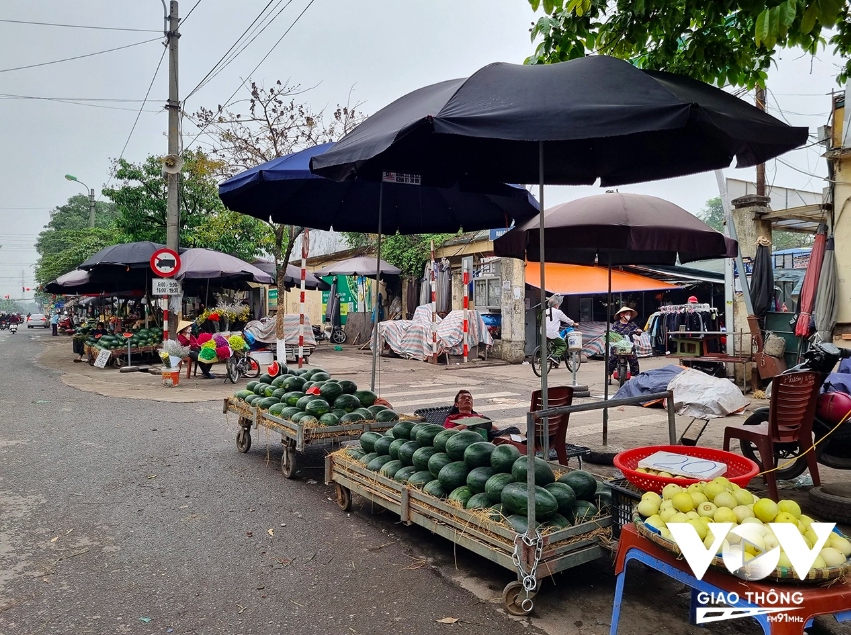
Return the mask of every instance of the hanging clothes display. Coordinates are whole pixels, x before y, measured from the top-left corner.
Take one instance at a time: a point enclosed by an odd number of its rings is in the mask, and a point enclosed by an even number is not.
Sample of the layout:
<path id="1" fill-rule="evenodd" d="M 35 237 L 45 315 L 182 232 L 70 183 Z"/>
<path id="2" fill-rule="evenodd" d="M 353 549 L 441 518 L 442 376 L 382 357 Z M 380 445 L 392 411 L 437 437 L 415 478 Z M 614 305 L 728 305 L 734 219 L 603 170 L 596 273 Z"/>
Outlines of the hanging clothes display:
<path id="1" fill-rule="evenodd" d="M 666 350 L 676 352 L 676 344 L 669 338 L 669 333 L 679 333 L 683 337 L 689 337 L 689 332 L 714 331 L 722 330 L 717 310 L 707 304 L 697 304 L 692 303 L 681 305 L 669 305 L 660 307 L 658 320 L 661 324 L 661 336 Z M 707 349 L 703 352 L 717 353 L 721 352 L 719 343 L 717 339 L 710 339 L 705 342 Z M 700 338 L 700 335 L 694 335 L 695 338 Z"/>

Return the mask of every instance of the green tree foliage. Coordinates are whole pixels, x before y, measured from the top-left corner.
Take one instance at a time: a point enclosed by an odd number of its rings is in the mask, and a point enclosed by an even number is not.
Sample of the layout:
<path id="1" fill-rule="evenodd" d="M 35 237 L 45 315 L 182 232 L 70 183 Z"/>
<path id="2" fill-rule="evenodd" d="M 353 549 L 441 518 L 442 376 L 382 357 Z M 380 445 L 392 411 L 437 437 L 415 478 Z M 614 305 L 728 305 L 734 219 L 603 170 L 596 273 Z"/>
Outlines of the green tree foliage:
<path id="1" fill-rule="evenodd" d="M 598 53 L 629 60 L 638 67 L 684 74 L 708 83 L 748 87 L 763 86 L 770 66 L 776 62 L 776 48 L 797 48 L 814 56 L 826 43 L 832 45 L 836 54 L 847 59 L 838 81 L 845 82 L 851 69 L 851 11 L 847 0 L 638 0 L 612 2 L 608 0 L 527 0 L 534 11 L 544 13 L 530 28 L 533 43 L 540 39 L 534 53 L 525 62 L 532 64 L 560 62 Z"/>
<path id="2" fill-rule="evenodd" d="M 433 240 L 435 249 L 448 239 L 456 236 L 458 234 L 441 233 L 433 234 L 403 235 L 399 234 L 382 236 L 380 257 L 387 262 L 401 269 L 404 275 L 422 275 L 425 263 L 430 260 L 431 244 Z M 343 232 L 347 242 L 351 247 L 368 247 L 374 252 L 377 245 L 377 235 L 352 232 Z"/>
<path id="3" fill-rule="evenodd" d="M 225 209 L 218 196 L 217 182 L 218 162 L 211 161 L 203 151 L 186 151 L 183 155 L 184 163 L 181 173 L 179 203 L 179 230 L 181 247 L 202 247 L 224 252 L 248 261 L 270 249 L 272 234 L 267 225 L 256 219 L 236 214 Z M 127 242 L 144 241 L 165 243 L 167 231 L 167 183 L 162 174 L 162 165 L 159 157 L 149 156 L 139 166 L 122 159 L 116 162 L 114 174 L 119 183 L 116 187 L 104 190 L 104 194 L 113 201 L 117 211 L 116 226 L 127 238 Z"/>
<path id="4" fill-rule="evenodd" d="M 706 201 L 706 206 L 697 215 L 702 221 L 714 229 L 720 232 L 724 232 L 725 220 L 725 216 L 723 206 L 720 197 L 715 197 Z"/>
<path id="5" fill-rule="evenodd" d="M 108 246 L 122 242 L 122 236 L 115 229 L 91 228 L 53 231 L 45 238 L 40 237 L 37 246 L 40 256 L 35 273 L 37 281 L 43 285 L 74 269 L 91 255 Z"/>
<path id="6" fill-rule="evenodd" d="M 113 204 L 105 202 L 96 202 L 95 228 L 89 228 L 89 197 L 82 195 L 77 195 L 70 198 L 66 204 L 57 207 L 51 214 L 51 218 L 44 230 L 40 233 L 36 243 L 39 259 L 36 265 L 36 280 L 41 284 L 45 284 L 74 269 L 87 258 L 100 249 L 123 240 L 121 233 L 114 228 L 117 212 Z"/>

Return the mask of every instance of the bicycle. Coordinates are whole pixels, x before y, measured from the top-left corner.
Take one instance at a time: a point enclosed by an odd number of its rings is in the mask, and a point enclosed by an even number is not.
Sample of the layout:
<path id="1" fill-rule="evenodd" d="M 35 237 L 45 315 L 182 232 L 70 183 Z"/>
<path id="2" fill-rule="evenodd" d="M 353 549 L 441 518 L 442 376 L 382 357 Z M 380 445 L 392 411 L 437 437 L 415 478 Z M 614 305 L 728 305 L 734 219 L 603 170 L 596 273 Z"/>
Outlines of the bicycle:
<path id="1" fill-rule="evenodd" d="M 230 358 L 227 359 L 226 366 L 226 376 L 234 385 L 240 377 L 253 378 L 259 377 L 260 373 L 260 364 L 246 352 L 234 351 Z"/>
<path id="2" fill-rule="evenodd" d="M 579 351 L 574 351 L 566 350 L 560 360 L 554 361 L 551 356 L 552 350 L 552 343 L 548 339 L 547 346 L 548 373 L 558 368 L 563 360 L 567 368 L 571 372 L 578 371 L 581 364 L 581 356 Z M 541 348 L 539 345 L 532 354 L 532 369 L 536 376 L 541 377 Z"/>

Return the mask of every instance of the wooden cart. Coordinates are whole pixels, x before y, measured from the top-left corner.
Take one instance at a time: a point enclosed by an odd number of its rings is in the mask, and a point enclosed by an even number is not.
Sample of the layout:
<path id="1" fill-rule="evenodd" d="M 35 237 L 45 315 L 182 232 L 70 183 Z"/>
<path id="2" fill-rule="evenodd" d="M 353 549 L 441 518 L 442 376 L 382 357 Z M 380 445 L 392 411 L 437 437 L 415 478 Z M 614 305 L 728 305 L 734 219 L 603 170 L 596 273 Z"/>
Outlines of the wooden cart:
<path id="1" fill-rule="evenodd" d="M 245 402 L 234 397 L 224 399 L 223 413 L 236 413 L 239 427 L 236 439 L 237 450 L 247 453 L 251 445 L 251 428 L 263 427 L 281 434 L 283 449 L 281 464 L 282 473 L 290 480 L 296 474 L 297 453 L 303 453 L 307 446 L 320 443 L 333 444 L 359 439 L 364 432 L 371 431 L 383 433 L 393 427 L 396 422 L 361 421 L 345 425 L 310 427 L 271 415 L 267 412 L 251 406 Z"/>
<path id="2" fill-rule="evenodd" d="M 600 541 L 611 537 L 611 515 L 605 515 L 574 526 L 544 534 L 540 552 L 536 560 L 536 547 L 527 545 L 515 531 L 503 524 L 489 519 L 485 515 L 455 507 L 418 489 L 371 471 L 342 450 L 326 456 L 325 476 L 326 484 L 334 483 L 337 505 L 345 511 L 350 511 L 353 492 L 373 503 L 399 514 L 401 520 L 407 524 L 419 525 L 518 574 L 518 580 L 509 583 L 503 591 L 503 602 L 506 610 L 515 615 L 526 615 L 532 610 L 533 590 L 527 598 L 515 558 L 538 580 L 609 554 Z"/>

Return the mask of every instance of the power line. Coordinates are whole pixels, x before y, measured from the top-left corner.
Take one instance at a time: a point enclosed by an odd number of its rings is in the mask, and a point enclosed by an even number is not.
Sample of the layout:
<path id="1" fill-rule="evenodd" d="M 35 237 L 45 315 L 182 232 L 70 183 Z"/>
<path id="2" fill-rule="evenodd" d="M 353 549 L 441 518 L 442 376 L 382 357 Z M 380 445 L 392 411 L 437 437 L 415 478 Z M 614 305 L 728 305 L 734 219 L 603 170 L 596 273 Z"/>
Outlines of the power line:
<path id="1" fill-rule="evenodd" d="M 52 97 L 42 96 L 24 95 L 4 93 L 0 93 L 0 98 L 40 99 L 77 101 L 81 102 L 85 101 L 98 102 L 129 103 L 139 103 L 145 100 L 137 99 L 107 98 L 64 97 Z"/>
<path id="2" fill-rule="evenodd" d="M 308 4 L 296 18 L 293 22 L 254 68 L 248 74 L 249 78 L 269 56 L 297 23 L 316 0 L 311 0 Z M 210 122 L 207 122 L 189 144 L 184 148 L 188 149 L 201 135 Z M 221 108 L 226 108 L 233 98 L 242 87 L 244 82 L 241 83 Z"/>
<path id="3" fill-rule="evenodd" d="M 93 103 L 71 99 L 55 98 L 31 96 L 14 96 L 0 95 L 0 99 L 7 100 L 26 100 L 43 101 L 59 103 L 104 109 L 109 109 L 123 111 L 135 112 L 136 108 L 126 108 L 118 106 L 111 106 L 103 104 Z M 160 111 L 149 110 L 145 112 L 158 112 Z"/>
<path id="4" fill-rule="evenodd" d="M 185 17 L 180 20 L 180 24 L 182 25 L 189 17 L 198 5 L 200 4 L 201 0 L 197 0 L 195 3 L 186 15 Z"/>
<path id="5" fill-rule="evenodd" d="M 30 25 L 86 29 L 99 30 L 121 31 L 130 32 L 159 32 L 159 30 L 116 27 L 108 27 L 89 25 L 81 25 L 41 22 L 6 19 L 0 19 L 0 23 L 8 23 Z"/>
<path id="6" fill-rule="evenodd" d="M 228 59 L 211 75 L 200 83 L 192 93 L 196 92 L 205 86 L 228 66 L 257 39 L 281 14 L 292 2 L 292 0 L 288 0 L 286 4 L 273 16 L 264 18 L 265 25 L 258 25 L 250 35 L 252 37 L 236 51 L 228 57 Z M 283 0 L 278 0 L 278 5 L 273 8 L 273 12 L 280 5 Z"/>
<path id="7" fill-rule="evenodd" d="M 184 99 L 184 103 L 198 90 L 217 68 L 227 56 L 239 43 L 251 29 L 254 25 L 263 15 L 269 7 L 276 0 L 270 0 L 261 11 L 225 53 L 213 66 L 192 91 L 190 91 Z"/>
<path id="8" fill-rule="evenodd" d="M 86 58 L 133 47 L 160 40 L 160 37 L 147 40 L 123 46 L 105 50 L 87 54 L 34 64 L 11 68 L 4 69 L 0 69 L 0 73 L 3 73 L 40 67 Z"/>
<path id="9" fill-rule="evenodd" d="M 134 123 L 122 149 L 118 161 L 122 159 L 139 119 L 147 100 L 154 82 L 155 82 L 157 76 L 163 60 L 165 56 L 167 49 L 165 46 L 163 52 L 154 73 L 148 88 L 146 92 L 144 100 L 134 121 Z M 111 175 L 104 189 L 106 189 L 111 181 Z"/>

